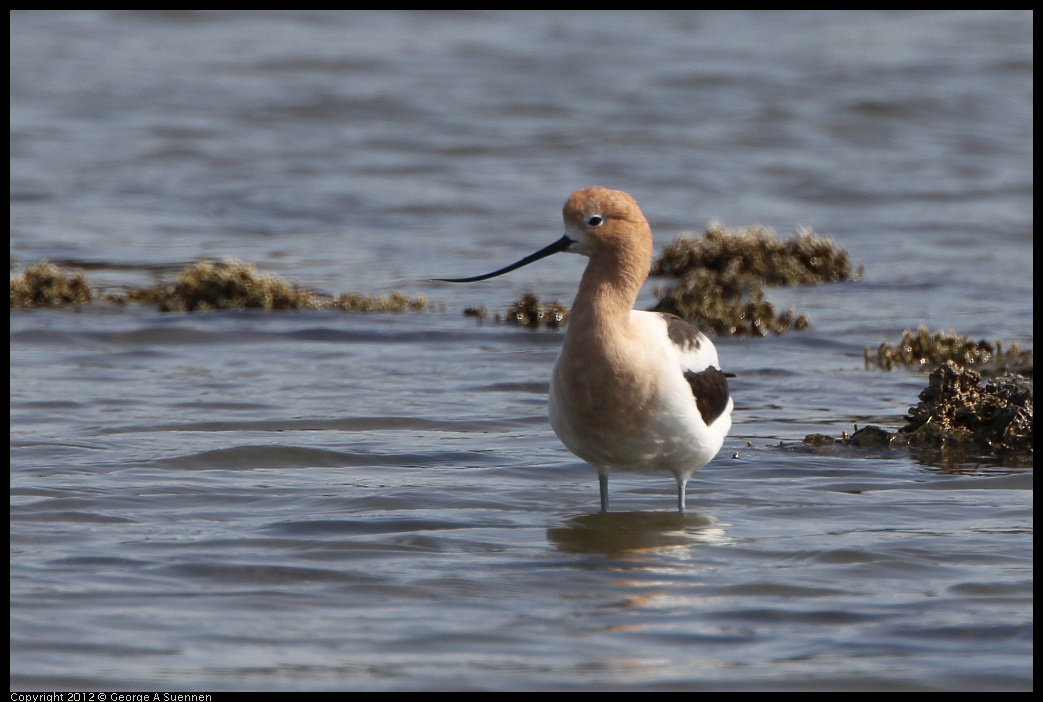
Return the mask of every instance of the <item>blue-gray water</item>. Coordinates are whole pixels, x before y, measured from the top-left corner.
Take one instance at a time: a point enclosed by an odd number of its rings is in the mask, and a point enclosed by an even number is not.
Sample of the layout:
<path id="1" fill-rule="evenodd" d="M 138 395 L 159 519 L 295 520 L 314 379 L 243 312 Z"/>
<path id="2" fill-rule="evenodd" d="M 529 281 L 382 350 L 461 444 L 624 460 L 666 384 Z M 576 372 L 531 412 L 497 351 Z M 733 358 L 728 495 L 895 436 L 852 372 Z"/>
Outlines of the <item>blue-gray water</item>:
<path id="1" fill-rule="evenodd" d="M 1023 690 L 1033 688 L 1032 469 L 925 465 L 903 452 L 810 452 L 780 445 L 873 422 L 894 430 L 927 382 L 919 371 L 865 371 L 862 351 L 920 325 L 1032 347 L 1033 14 L 1024 12 L 646 13 L 16 12 L 11 15 L 11 259 L 21 265 L 43 259 L 77 264 L 100 286 L 152 283 L 200 257 L 238 257 L 315 290 L 425 294 L 436 310 L 392 316 L 326 312 L 166 314 L 141 306 L 11 312 L 11 685 L 13 689 L 820 689 Z M 689 515 L 677 516 L 671 476 L 613 475 L 611 514 L 599 515 L 596 473 L 562 449 L 545 419 L 548 376 L 562 335 L 474 321 L 461 313 L 468 304 L 500 310 L 528 289 L 570 303 L 584 259 L 561 255 L 487 283 L 452 288 L 429 278 L 480 273 L 512 261 L 561 236 L 560 206 L 572 190 L 594 183 L 630 191 L 650 218 L 659 246 L 716 218 L 733 227 L 763 222 L 785 237 L 804 225 L 832 238 L 866 268 L 862 282 L 770 292 L 774 301 L 811 316 L 812 330 L 773 338 L 716 340 L 736 401 L 733 430 L 720 455 L 688 483 Z"/>

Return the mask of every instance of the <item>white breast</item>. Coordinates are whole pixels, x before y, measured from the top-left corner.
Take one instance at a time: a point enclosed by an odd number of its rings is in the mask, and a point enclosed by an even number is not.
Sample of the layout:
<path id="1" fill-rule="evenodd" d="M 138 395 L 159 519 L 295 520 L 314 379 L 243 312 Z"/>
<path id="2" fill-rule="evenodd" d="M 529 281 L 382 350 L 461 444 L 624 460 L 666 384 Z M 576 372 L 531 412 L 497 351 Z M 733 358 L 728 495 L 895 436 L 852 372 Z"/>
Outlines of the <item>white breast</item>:
<path id="1" fill-rule="evenodd" d="M 611 387 L 591 386 L 610 382 L 618 373 L 587 367 L 572 349 L 564 347 L 554 368 L 549 400 L 551 426 L 567 448 L 602 471 L 614 468 L 633 470 L 667 470 L 684 477 L 706 464 L 720 449 L 731 422 L 732 403 L 729 399 L 726 411 L 708 427 L 700 415 L 690 386 L 683 375 L 685 370 L 697 372 L 718 364 L 716 351 L 709 339 L 699 334 L 696 343 L 678 345 L 670 337 L 666 318 L 656 313 L 633 311 L 625 342 L 614 346 L 611 361 L 641 377 L 635 383 L 629 377 L 616 393 Z M 590 363 L 604 363 L 604 359 L 590 358 Z M 642 395 L 636 399 L 627 393 Z"/>

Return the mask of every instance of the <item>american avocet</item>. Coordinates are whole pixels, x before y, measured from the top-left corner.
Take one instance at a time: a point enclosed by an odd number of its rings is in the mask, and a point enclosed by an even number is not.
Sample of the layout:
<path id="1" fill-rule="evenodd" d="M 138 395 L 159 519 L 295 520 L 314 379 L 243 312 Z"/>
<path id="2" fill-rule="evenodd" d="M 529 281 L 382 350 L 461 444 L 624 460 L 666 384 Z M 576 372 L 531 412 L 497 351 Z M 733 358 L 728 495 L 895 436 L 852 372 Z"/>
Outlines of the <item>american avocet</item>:
<path id="1" fill-rule="evenodd" d="M 564 250 L 589 257 L 569 318 L 563 345 L 553 370 L 549 399 L 550 423 L 565 447 L 598 469 L 602 511 L 608 510 L 608 476 L 611 469 L 638 471 L 667 470 L 675 475 L 678 488 L 678 510 L 684 512 L 687 479 L 717 454 L 730 427 L 733 405 L 714 345 L 703 333 L 675 315 L 633 310 L 640 287 L 648 277 L 653 251 L 652 229 L 634 199 L 626 193 L 592 186 L 572 193 L 562 210 L 566 231 L 561 239 L 509 266 L 484 275 L 439 281 L 470 282 L 490 279 Z"/>

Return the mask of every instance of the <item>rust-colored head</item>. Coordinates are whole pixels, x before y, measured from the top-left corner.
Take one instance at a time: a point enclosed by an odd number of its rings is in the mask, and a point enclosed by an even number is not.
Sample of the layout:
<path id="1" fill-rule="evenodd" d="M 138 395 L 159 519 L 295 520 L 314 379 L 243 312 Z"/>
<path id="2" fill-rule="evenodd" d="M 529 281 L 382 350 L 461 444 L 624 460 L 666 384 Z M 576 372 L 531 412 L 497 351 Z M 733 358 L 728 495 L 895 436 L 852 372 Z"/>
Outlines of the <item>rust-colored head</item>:
<path id="1" fill-rule="evenodd" d="M 624 261 L 646 272 L 650 266 L 653 248 L 652 233 L 647 221 L 634 198 L 625 192 L 594 186 L 575 191 L 569 198 L 562 209 L 567 236 L 577 242 L 567 250 L 594 258 L 606 257 L 619 264 Z"/>

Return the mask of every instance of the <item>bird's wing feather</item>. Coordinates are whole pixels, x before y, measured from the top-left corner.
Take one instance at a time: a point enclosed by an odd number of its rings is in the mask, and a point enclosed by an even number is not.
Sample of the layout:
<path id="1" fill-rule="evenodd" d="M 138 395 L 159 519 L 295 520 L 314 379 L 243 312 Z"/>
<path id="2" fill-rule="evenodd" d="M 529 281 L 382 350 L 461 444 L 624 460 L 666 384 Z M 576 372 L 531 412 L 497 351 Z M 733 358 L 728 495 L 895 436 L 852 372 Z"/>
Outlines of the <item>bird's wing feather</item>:
<path id="1" fill-rule="evenodd" d="M 699 330 L 681 318 L 671 314 L 660 314 L 666 323 L 668 336 L 678 350 L 684 376 L 690 387 L 700 414 L 707 425 L 712 424 L 726 410 L 730 396 L 726 374 L 720 370 L 717 353 L 711 341 Z"/>

